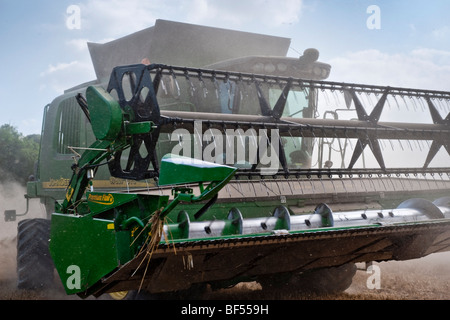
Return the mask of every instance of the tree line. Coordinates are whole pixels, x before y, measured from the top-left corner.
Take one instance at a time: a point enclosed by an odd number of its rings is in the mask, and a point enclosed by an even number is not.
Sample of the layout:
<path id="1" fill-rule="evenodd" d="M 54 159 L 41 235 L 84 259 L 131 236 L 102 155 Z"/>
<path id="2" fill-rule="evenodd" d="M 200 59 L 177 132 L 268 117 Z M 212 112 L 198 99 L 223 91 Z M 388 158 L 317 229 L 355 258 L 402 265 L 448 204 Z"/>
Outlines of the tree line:
<path id="1" fill-rule="evenodd" d="M 38 159 L 40 139 L 40 134 L 34 134 L 25 136 L 21 133 L 13 126 L 9 124 L 3 124 L 0 128 L 0 182 L 17 182 L 24 185 L 35 172 L 35 164 Z"/>

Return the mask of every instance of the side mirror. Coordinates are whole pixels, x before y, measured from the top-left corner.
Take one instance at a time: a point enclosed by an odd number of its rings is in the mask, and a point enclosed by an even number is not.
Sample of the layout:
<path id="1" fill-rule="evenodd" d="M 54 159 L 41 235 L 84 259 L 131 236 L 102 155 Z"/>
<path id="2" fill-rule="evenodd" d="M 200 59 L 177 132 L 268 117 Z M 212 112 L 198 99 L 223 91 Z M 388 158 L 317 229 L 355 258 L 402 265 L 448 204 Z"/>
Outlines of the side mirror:
<path id="1" fill-rule="evenodd" d="M 5 222 L 9 222 L 17 220 L 16 219 L 16 210 L 5 210 L 4 212 L 4 216 Z"/>

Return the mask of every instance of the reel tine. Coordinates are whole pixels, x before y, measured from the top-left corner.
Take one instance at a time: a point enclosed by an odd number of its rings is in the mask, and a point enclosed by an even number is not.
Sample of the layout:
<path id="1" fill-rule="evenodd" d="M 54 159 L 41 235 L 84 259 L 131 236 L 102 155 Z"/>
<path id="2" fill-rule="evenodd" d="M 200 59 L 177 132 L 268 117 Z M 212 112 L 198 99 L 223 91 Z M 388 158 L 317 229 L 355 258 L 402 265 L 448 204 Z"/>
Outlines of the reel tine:
<path id="1" fill-rule="evenodd" d="M 177 78 L 174 71 L 172 69 L 171 72 L 172 80 L 174 84 L 177 91 L 176 91 L 179 98 L 181 96 L 181 92 L 178 82 Z"/>
<path id="2" fill-rule="evenodd" d="M 402 100 L 408 111 L 409 111 L 408 103 L 407 103 L 405 98 L 404 95 L 401 95 Z"/>
<path id="3" fill-rule="evenodd" d="M 420 140 L 414 140 L 416 143 L 420 152 L 422 151 L 421 144 L 420 145 Z"/>
<path id="4" fill-rule="evenodd" d="M 367 105 L 371 106 L 369 107 L 374 107 L 375 105 L 371 99 L 370 95 L 372 94 L 368 92 L 367 91 L 365 95 L 366 99 Z"/>
<path id="5" fill-rule="evenodd" d="M 321 89 L 323 90 L 320 90 L 321 93 L 324 97 L 327 105 L 331 105 L 331 102 L 328 96 L 327 90 Z"/>
<path id="6" fill-rule="evenodd" d="M 220 97 L 221 92 L 220 91 L 220 85 L 219 87 L 218 80 L 216 78 L 215 72 L 212 76 L 211 80 L 214 86 L 215 90 L 216 98 L 219 99 Z"/>
<path id="7" fill-rule="evenodd" d="M 418 98 L 422 108 L 422 111 L 425 111 L 426 109 L 426 105 L 424 101 L 423 102 L 424 98 L 422 96 L 422 99 L 420 99 Z"/>
<path id="8" fill-rule="evenodd" d="M 449 112 L 450 112 L 450 99 L 445 99 L 446 103 L 446 111 Z"/>

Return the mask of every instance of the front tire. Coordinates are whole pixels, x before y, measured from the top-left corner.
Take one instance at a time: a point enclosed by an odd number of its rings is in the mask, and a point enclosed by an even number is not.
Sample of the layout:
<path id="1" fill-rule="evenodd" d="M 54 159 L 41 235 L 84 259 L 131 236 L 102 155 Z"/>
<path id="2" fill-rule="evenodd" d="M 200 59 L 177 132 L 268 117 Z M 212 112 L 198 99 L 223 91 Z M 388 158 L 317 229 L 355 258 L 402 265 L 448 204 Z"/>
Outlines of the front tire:
<path id="1" fill-rule="evenodd" d="M 50 220 L 44 219 L 27 219 L 19 222 L 18 226 L 17 245 L 17 274 L 18 280 L 17 285 L 19 289 L 33 290 L 50 288 L 53 285 L 54 265 L 49 252 L 50 226 Z"/>
<path id="2" fill-rule="evenodd" d="M 259 280 L 263 290 L 273 289 L 277 290 L 286 289 L 296 293 L 309 295 L 310 294 L 319 295 L 336 294 L 344 291 L 352 284 L 352 279 L 356 272 L 356 266 L 353 262 L 336 267 L 333 267 L 309 270 L 304 272 L 300 272 L 291 274 L 286 273 L 273 275 L 264 277 Z"/>

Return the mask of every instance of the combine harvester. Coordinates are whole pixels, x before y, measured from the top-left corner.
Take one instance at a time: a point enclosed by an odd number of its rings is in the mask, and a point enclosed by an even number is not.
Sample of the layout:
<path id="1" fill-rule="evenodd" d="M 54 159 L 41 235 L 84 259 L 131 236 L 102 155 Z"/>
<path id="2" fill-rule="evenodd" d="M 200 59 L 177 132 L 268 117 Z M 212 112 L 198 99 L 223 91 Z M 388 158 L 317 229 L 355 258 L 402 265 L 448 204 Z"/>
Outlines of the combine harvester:
<path id="1" fill-rule="evenodd" d="M 207 285 L 214 289 L 229 287 L 241 282 L 258 281 L 264 289 L 288 288 L 295 292 L 333 293 L 345 290 L 350 284 L 358 262 L 414 259 L 450 249 L 450 181 L 449 177 L 450 93 L 446 92 L 325 81 L 331 66 L 318 62 L 318 50 L 308 49 L 300 59 L 286 57 L 289 39 L 190 25 L 158 20 L 154 27 L 106 44 L 89 44 L 98 79 L 67 91 L 45 109 L 39 165 L 34 180 L 29 182 L 26 198 L 40 198 L 47 209 L 48 219 L 29 219 L 20 221 L 18 231 L 18 266 L 19 288 L 36 288 L 52 283 L 54 266 L 67 293 L 85 297 L 113 293 L 116 297 L 136 290 L 156 296 L 195 298 L 202 294 Z M 6 219 L 15 220 L 15 211 L 7 211 Z M 223 39 L 226 45 L 213 45 L 213 39 Z"/>

